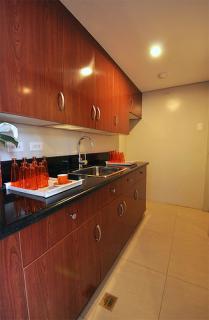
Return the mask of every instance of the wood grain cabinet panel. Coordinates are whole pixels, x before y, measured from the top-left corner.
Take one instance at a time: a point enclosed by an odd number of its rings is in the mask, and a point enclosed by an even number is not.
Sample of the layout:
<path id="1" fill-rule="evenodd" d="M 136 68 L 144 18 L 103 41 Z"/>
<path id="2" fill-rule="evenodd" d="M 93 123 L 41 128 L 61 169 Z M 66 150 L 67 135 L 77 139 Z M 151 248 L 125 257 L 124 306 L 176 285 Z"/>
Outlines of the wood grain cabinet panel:
<path id="1" fill-rule="evenodd" d="M 63 238 L 68 234 L 74 230 L 79 227 L 99 211 L 99 208 L 101 204 L 101 197 L 102 195 L 100 190 L 92 194 L 93 195 L 88 195 L 73 203 L 67 206 L 50 216 L 49 215 L 48 223 L 49 247 L 50 247 Z"/>
<path id="2" fill-rule="evenodd" d="M 95 116 L 93 106 L 95 103 L 95 49 L 93 44 L 91 38 L 85 30 L 75 19 L 71 14 L 66 12 L 64 22 L 63 46 L 64 60 L 64 87 L 67 103 L 69 105 L 70 111 L 67 115 L 67 119 L 68 123 L 75 125 L 92 128 L 95 128 Z M 88 74 L 84 74 L 87 69 L 83 68 L 91 68 L 92 73 Z"/>
<path id="3" fill-rule="evenodd" d="M 26 286 L 27 288 L 30 319 L 76 319 L 80 311 L 88 301 L 96 289 L 100 281 L 100 262 L 99 258 L 100 254 L 99 248 L 100 232 L 98 228 L 99 224 L 99 215 L 96 215 L 81 227 L 54 246 L 38 259 L 28 266 L 25 270 Z"/>
<path id="4" fill-rule="evenodd" d="M 48 218 L 45 218 L 40 221 L 31 225 L 20 231 L 20 242 L 22 253 L 23 262 L 23 266 L 27 265 L 33 261 L 46 251 L 48 248 Z"/>
<path id="5" fill-rule="evenodd" d="M 128 117 L 129 109 L 129 98 L 127 89 L 128 87 L 125 76 L 117 66 L 115 66 L 114 71 L 114 96 L 113 98 L 114 102 L 114 106 L 113 125 L 113 132 L 122 133 L 127 134 L 129 131 L 129 115 Z"/>
<path id="6" fill-rule="evenodd" d="M 78 265 L 78 269 L 79 287 L 80 288 L 79 295 L 79 305 L 81 309 L 86 305 L 90 298 L 92 296 L 101 280 L 100 269 L 100 246 L 103 232 L 101 227 L 100 216 L 98 213 L 97 215 L 93 217 L 86 223 L 82 227 L 75 231 L 76 246 L 77 250 L 76 253 L 76 257 Z"/>
<path id="7" fill-rule="evenodd" d="M 28 315 L 27 308 L 25 290 L 24 281 L 22 268 L 21 257 L 19 242 L 18 237 L 18 233 L 10 236 L 5 239 L 0 241 L 0 319 L 4 320 L 19 319 L 28 319 Z"/>
<path id="8" fill-rule="evenodd" d="M 79 287 L 79 275 L 77 269 L 76 253 L 75 249 L 76 245 L 74 234 L 71 234 L 61 242 L 39 258 L 25 269 L 25 275 L 28 299 L 29 310 L 30 314 L 30 319 L 38 320 L 53 319 L 76 319 L 77 316 L 80 310 L 78 300 L 79 295 L 78 291 Z"/>
<path id="9" fill-rule="evenodd" d="M 58 0 L 21 0 L 17 1 L 9 0 L 2 0 L 0 6 L 0 34 L 2 46 L 0 53 L 0 112 L 24 116 L 66 124 L 69 124 L 111 132 L 128 133 L 129 129 L 128 113 L 131 112 L 138 116 L 141 111 L 141 94 L 114 62 L 86 30 Z M 91 72 L 83 68 L 90 68 Z"/>
<path id="10" fill-rule="evenodd" d="M 99 284 L 111 267 L 121 250 L 140 221 L 146 208 L 146 167 L 142 167 L 116 180 L 102 188 L 84 197 L 42 220 L 1 241 L 0 242 L 0 279 L 1 283 L 0 296 L 0 319 L 6 320 L 15 319 L 47 319 L 51 320 L 58 319 L 67 319 L 72 320 L 76 319 L 95 291 Z M 25 288 L 27 293 L 27 303 L 26 299 Z"/>
<path id="11" fill-rule="evenodd" d="M 123 245 L 127 237 L 126 234 L 126 224 L 125 220 L 126 220 L 125 214 L 124 201 L 124 197 L 120 197 L 120 198 L 113 201 L 109 204 L 104 207 L 101 212 L 101 228 L 102 232 L 101 249 L 101 275 L 102 279 L 103 279 L 115 260 Z"/>
<path id="12" fill-rule="evenodd" d="M 38 1 L 34 0 L 29 1 L 25 0 L 14 1 L 10 0 L 1 0 L 0 20 L 1 22 L 0 35 L 2 43 L 2 49 L 0 55 L 1 68 L 0 77 L 1 94 L 0 101 L 0 111 L 41 119 L 60 122 L 66 122 L 66 110 L 61 112 L 57 104 L 58 92 L 63 91 L 63 69 L 62 58 L 63 54 L 62 50 L 63 34 L 63 12 L 64 8 L 60 2 L 55 0 L 42 0 Z"/>
<path id="13" fill-rule="evenodd" d="M 113 98 L 114 94 L 114 67 L 112 61 L 105 54 L 100 48 L 97 48 L 95 56 L 95 66 L 96 88 L 96 95 L 95 102 L 97 111 L 96 118 L 96 129 L 113 132 L 113 121 L 112 121 L 114 113 L 113 111 L 114 107 L 114 102 Z"/>
<path id="14" fill-rule="evenodd" d="M 132 98 L 131 103 L 129 110 L 129 111 L 131 114 L 132 115 L 136 118 L 141 119 L 142 117 L 142 93 L 138 90 L 132 94 Z"/>
<path id="15" fill-rule="evenodd" d="M 142 117 L 142 94 L 139 90 L 133 83 L 129 82 L 128 81 L 128 86 L 129 104 L 129 115 L 131 119 L 141 119 Z"/>

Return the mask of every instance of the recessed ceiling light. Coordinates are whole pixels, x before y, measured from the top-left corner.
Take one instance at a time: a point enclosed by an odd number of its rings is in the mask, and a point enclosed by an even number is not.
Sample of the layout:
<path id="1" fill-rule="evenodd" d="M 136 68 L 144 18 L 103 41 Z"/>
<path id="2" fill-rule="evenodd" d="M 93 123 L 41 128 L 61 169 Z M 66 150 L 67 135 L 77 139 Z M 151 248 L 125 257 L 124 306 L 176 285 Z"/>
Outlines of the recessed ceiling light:
<path id="1" fill-rule="evenodd" d="M 151 46 L 150 49 L 150 55 L 155 58 L 159 57 L 162 53 L 162 48 L 161 46 L 156 44 L 156 45 Z"/>

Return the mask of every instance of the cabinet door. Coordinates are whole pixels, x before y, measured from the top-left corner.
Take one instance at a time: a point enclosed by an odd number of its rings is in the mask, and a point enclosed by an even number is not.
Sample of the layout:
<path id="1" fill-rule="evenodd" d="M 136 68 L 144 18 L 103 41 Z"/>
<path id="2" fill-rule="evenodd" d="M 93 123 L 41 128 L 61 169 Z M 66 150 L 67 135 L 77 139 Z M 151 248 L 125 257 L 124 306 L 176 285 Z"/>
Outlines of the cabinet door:
<path id="1" fill-rule="evenodd" d="M 93 106 L 95 102 L 95 54 L 93 45 L 90 37 L 84 29 L 75 19 L 70 13 L 66 13 L 64 21 L 64 38 L 63 42 L 64 66 L 64 89 L 66 98 L 66 102 L 70 109 L 70 111 L 67 116 L 68 123 L 84 127 L 95 128 L 95 124 L 96 110 Z"/>
<path id="2" fill-rule="evenodd" d="M 117 66 L 114 69 L 114 105 L 113 126 L 113 130 L 114 132 L 127 134 L 129 131 L 129 114 L 128 116 L 129 108 L 129 104 L 128 87 L 127 80 L 124 75 Z"/>
<path id="3" fill-rule="evenodd" d="M 114 114 L 113 110 L 114 106 L 113 100 L 114 68 L 112 61 L 107 57 L 101 49 L 97 48 L 96 52 L 95 61 L 96 86 L 96 102 L 95 100 L 97 110 L 96 121 L 96 129 L 108 131 L 112 132 L 113 126 L 112 119 Z"/>
<path id="4" fill-rule="evenodd" d="M 146 209 L 146 181 L 147 180 L 143 179 L 134 184 L 127 193 L 126 195 L 127 209 L 127 222 L 130 234 L 131 234 L 137 225 L 141 220 L 144 213 Z"/>
<path id="5" fill-rule="evenodd" d="M 108 205 L 103 208 L 101 214 L 101 228 L 102 232 L 101 247 L 101 275 L 103 279 L 104 277 L 112 265 L 118 254 L 122 248 L 126 238 L 126 232 L 124 232 L 125 227 L 126 229 L 124 207 L 122 197 L 112 202 Z"/>
<path id="6" fill-rule="evenodd" d="M 4 320 L 19 319 L 28 319 L 28 315 L 27 308 L 26 298 L 24 286 L 24 280 L 21 260 L 21 256 L 19 243 L 18 238 L 18 233 L 13 235 L 6 238 L 7 239 L 0 240 L 0 281 L 1 285 L 0 292 L 0 319 Z"/>
<path id="7" fill-rule="evenodd" d="M 129 235 L 132 233 L 137 225 L 141 218 L 141 216 L 139 212 L 140 211 L 139 196 L 139 189 L 138 184 L 135 185 L 131 187 L 131 188 L 126 195 L 127 211 L 127 223 L 129 231 Z"/>
<path id="8" fill-rule="evenodd" d="M 3 45 L 0 51 L 0 63 L 1 67 L 0 78 L 1 93 L 0 100 L 0 111 L 47 120 L 59 122 L 65 122 L 66 117 L 65 112 L 60 111 L 57 101 L 58 93 L 63 90 L 62 75 L 62 50 L 63 12 L 64 8 L 60 2 L 53 0 L 39 1 L 33 0 L 29 1 L 25 0 L 15 1 L 2 0 L 1 3 L 0 20 L 1 22 L 0 35 Z"/>
<path id="9" fill-rule="evenodd" d="M 78 291 L 79 285 L 79 274 L 78 274 L 75 250 L 76 242 L 73 234 L 65 238 L 66 239 L 55 246 L 25 269 L 25 275 L 28 298 L 28 302 L 30 317 L 30 319 L 44 319 L 75 319 L 80 310 L 78 300 L 79 295 Z"/>
<path id="10" fill-rule="evenodd" d="M 102 233 L 99 215 L 96 215 L 75 232 L 76 243 L 77 249 L 76 255 L 77 259 L 79 280 L 79 302 L 80 308 L 83 308 L 95 291 L 101 279 L 100 272 L 100 244 Z"/>
<path id="11" fill-rule="evenodd" d="M 129 114 L 131 118 L 135 119 L 139 118 L 138 119 L 142 118 L 142 94 L 138 89 L 133 83 L 129 82 L 128 90 L 129 92 Z"/>

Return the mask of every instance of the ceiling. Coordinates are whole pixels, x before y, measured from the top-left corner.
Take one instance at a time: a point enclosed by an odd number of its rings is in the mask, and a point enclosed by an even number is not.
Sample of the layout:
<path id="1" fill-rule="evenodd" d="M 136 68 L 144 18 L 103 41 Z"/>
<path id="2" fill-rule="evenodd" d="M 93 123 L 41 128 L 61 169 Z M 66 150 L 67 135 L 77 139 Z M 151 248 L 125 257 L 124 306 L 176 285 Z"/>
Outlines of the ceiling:
<path id="1" fill-rule="evenodd" d="M 209 80 L 209 0 L 101 0 L 61 0 L 63 4 L 67 7 L 105 49 L 142 92 L 192 83 L 200 82 Z M 163 48 L 163 54 L 158 58 L 152 59 L 149 54 L 149 47 L 155 43 L 160 43 Z M 158 75 L 165 72 L 167 74 L 166 78 L 160 79 Z"/>

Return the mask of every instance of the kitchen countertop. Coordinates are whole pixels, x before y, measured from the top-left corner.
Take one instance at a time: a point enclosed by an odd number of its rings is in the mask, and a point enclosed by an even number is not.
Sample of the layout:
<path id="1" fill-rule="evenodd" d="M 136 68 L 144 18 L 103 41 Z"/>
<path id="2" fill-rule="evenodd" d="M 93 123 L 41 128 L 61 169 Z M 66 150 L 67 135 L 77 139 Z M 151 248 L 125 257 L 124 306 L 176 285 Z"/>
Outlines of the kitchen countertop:
<path id="1" fill-rule="evenodd" d="M 22 229 L 29 225 L 34 223 L 76 200 L 104 186 L 113 181 L 118 179 L 123 176 L 139 168 L 148 164 L 147 162 L 137 162 L 136 166 L 127 167 L 127 170 L 112 176 L 108 178 L 88 177 L 85 178 L 82 185 L 50 197 L 46 199 L 44 198 L 27 195 L 27 196 L 22 193 L 4 190 L 0 191 L 0 206 L 1 210 L 0 217 L 0 239 L 2 239 L 17 231 Z"/>

